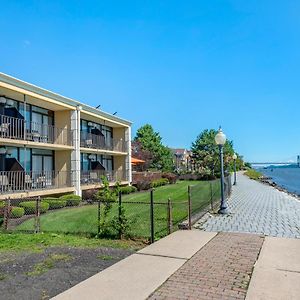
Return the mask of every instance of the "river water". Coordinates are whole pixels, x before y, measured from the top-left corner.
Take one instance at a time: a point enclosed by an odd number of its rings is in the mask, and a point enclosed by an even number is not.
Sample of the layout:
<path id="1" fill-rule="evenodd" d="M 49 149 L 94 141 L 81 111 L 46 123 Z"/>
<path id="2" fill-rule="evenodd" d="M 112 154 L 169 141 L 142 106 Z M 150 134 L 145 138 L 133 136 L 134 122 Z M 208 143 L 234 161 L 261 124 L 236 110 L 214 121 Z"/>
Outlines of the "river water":
<path id="1" fill-rule="evenodd" d="M 266 176 L 272 178 L 272 182 L 273 180 L 277 185 L 282 187 L 292 193 L 294 193 L 300 195 L 300 168 L 292 167 L 267 167 L 269 168 L 261 169 L 257 169 Z"/>

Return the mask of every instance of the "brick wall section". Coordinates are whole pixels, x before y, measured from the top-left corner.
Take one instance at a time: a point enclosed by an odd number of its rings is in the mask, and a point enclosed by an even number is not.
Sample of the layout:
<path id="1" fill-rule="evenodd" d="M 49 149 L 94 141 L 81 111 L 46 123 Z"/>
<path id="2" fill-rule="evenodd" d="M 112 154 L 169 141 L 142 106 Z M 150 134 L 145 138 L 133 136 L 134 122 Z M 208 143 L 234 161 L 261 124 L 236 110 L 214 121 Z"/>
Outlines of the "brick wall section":
<path id="1" fill-rule="evenodd" d="M 248 286 L 254 265 L 258 257 L 263 241 L 263 237 L 251 234 L 229 233 L 220 233 L 200 250 L 178 270 L 159 288 L 147 299 L 155 300 L 183 300 L 187 299 L 192 300 L 220 299 L 224 300 L 229 299 L 245 299 Z"/>

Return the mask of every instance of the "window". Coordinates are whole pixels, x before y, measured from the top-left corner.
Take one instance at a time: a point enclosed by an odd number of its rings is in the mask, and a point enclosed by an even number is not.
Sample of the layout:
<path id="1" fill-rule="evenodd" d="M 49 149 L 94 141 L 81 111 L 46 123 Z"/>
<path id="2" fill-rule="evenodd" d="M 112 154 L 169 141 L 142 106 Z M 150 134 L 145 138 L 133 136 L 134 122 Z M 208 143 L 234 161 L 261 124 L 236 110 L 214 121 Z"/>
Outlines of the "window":
<path id="1" fill-rule="evenodd" d="M 19 155 L 20 159 L 20 163 L 26 172 L 31 170 L 31 150 L 29 149 L 24 148 L 20 148 Z"/>
<path id="2" fill-rule="evenodd" d="M 81 120 L 81 131 L 85 132 L 89 132 L 88 122 L 85 120 Z"/>
<path id="3" fill-rule="evenodd" d="M 32 149 L 32 171 L 35 172 L 49 172 L 53 171 L 54 162 L 53 151 L 49 150 L 37 149 Z"/>
<path id="4" fill-rule="evenodd" d="M 90 155 L 86 153 L 81 153 L 81 170 L 84 171 L 89 171 L 90 169 L 90 161 L 88 157 Z"/>
<path id="5" fill-rule="evenodd" d="M 107 145 L 111 145 L 112 143 L 113 134 L 113 130 L 112 127 L 107 126 L 103 125 L 101 127 L 102 134 L 104 135 L 105 139 Z"/>
<path id="6" fill-rule="evenodd" d="M 113 156 L 103 155 L 102 160 L 102 165 L 104 166 L 105 170 L 110 171 L 114 170 L 113 169 Z"/>

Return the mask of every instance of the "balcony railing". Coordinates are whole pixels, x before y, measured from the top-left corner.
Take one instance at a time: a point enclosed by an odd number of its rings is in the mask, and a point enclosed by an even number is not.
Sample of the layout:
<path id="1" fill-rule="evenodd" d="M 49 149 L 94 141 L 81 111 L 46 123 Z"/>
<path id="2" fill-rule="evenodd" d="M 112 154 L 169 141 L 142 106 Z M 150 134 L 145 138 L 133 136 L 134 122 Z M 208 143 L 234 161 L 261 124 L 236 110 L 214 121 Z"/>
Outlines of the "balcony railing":
<path id="1" fill-rule="evenodd" d="M 104 136 L 96 135 L 94 134 L 81 131 L 80 143 L 81 147 L 98 149 L 111 151 L 126 152 L 127 152 L 126 147 L 126 143 L 124 140 L 120 139 L 115 139 L 111 138 L 106 140 Z"/>
<path id="2" fill-rule="evenodd" d="M 0 138 L 4 138 L 37 142 L 63 145 L 67 145 L 71 146 L 73 144 L 72 131 L 58 128 L 52 125 L 41 124 L 34 122 L 29 122 L 22 119 L 1 115 L 0 116 Z"/>
<path id="3" fill-rule="evenodd" d="M 81 185 L 97 184 L 101 184 L 102 182 L 102 178 L 103 176 L 107 178 L 107 180 L 111 183 L 117 182 L 126 181 L 126 177 L 123 171 L 115 171 L 95 170 L 91 170 L 89 171 L 81 171 Z"/>
<path id="4" fill-rule="evenodd" d="M 40 190 L 61 188 L 68 187 L 72 187 L 72 173 L 65 171 L 48 171 L 36 172 L 32 171 L 28 172 L 22 171 L 0 171 L 0 194 L 7 193 L 21 192 L 28 191 Z"/>

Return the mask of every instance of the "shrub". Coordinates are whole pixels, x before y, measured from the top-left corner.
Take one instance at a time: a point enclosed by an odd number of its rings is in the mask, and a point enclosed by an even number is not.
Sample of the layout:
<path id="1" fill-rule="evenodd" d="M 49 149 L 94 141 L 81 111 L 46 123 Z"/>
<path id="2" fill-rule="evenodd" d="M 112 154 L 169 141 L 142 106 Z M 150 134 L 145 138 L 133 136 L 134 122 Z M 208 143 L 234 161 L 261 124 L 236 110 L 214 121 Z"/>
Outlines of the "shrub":
<path id="1" fill-rule="evenodd" d="M 159 187 L 165 185 L 169 183 L 169 180 L 166 178 L 160 178 L 162 179 L 158 179 L 151 182 L 151 187 L 154 188 Z"/>
<path id="2" fill-rule="evenodd" d="M 82 200 L 80 196 L 72 194 L 67 194 L 69 195 L 64 195 L 59 198 L 61 200 L 67 201 L 66 202 L 66 206 L 78 206 L 80 204 L 81 200 Z"/>
<path id="3" fill-rule="evenodd" d="M 94 200 L 96 195 L 98 192 L 98 190 L 96 189 L 90 189 L 88 190 L 82 191 L 82 198 L 83 200 L 87 200 L 89 201 Z"/>
<path id="4" fill-rule="evenodd" d="M 20 218 L 24 215 L 25 211 L 24 208 L 20 207 L 12 207 L 10 215 L 11 218 Z"/>
<path id="5" fill-rule="evenodd" d="M 0 201 L 0 208 L 4 208 L 5 206 L 5 201 Z"/>
<path id="6" fill-rule="evenodd" d="M 128 194 L 133 193 L 137 191 L 137 188 L 134 186 L 123 186 L 125 187 L 120 187 L 119 190 L 121 193 L 122 194 Z"/>
<path id="7" fill-rule="evenodd" d="M 250 170 L 247 170 L 244 174 L 248 176 L 251 179 L 258 180 L 262 178 L 263 174 L 253 169 L 248 169 Z"/>
<path id="8" fill-rule="evenodd" d="M 66 206 L 67 202 L 67 200 L 60 200 L 62 199 L 47 197 L 49 198 L 45 198 L 41 201 L 44 202 L 45 202 L 49 204 L 49 210 L 62 208 Z"/>
<path id="9" fill-rule="evenodd" d="M 26 215 L 35 214 L 36 210 L 36 201 L 27 201 L 25 202 L 21 202 L 19 203 L 19 207 L 23 207 Z M 45 202 L 41 202 L 40 205 L 40 213 L 45 213 L 49 208 L 49 204 Z"/>
<path id="10" fill-rule="evenodd" d="M 147 190 L 151 188 L 151 181 L 147 180 L 143 180 L 141 181 L 137 181 L 135 184 L 136 187 L 138 191 L 145 190 Z"/>
<path id="11" fill-rule="evenodd" d="M 175 174 L 171 173 L 164 173 L 163 175 L 162 173 L 162 178 L 165 178 L 169 180 L 167 181 L 171 184 L 175 184 L 177 180 L 177 176 Z"/>

